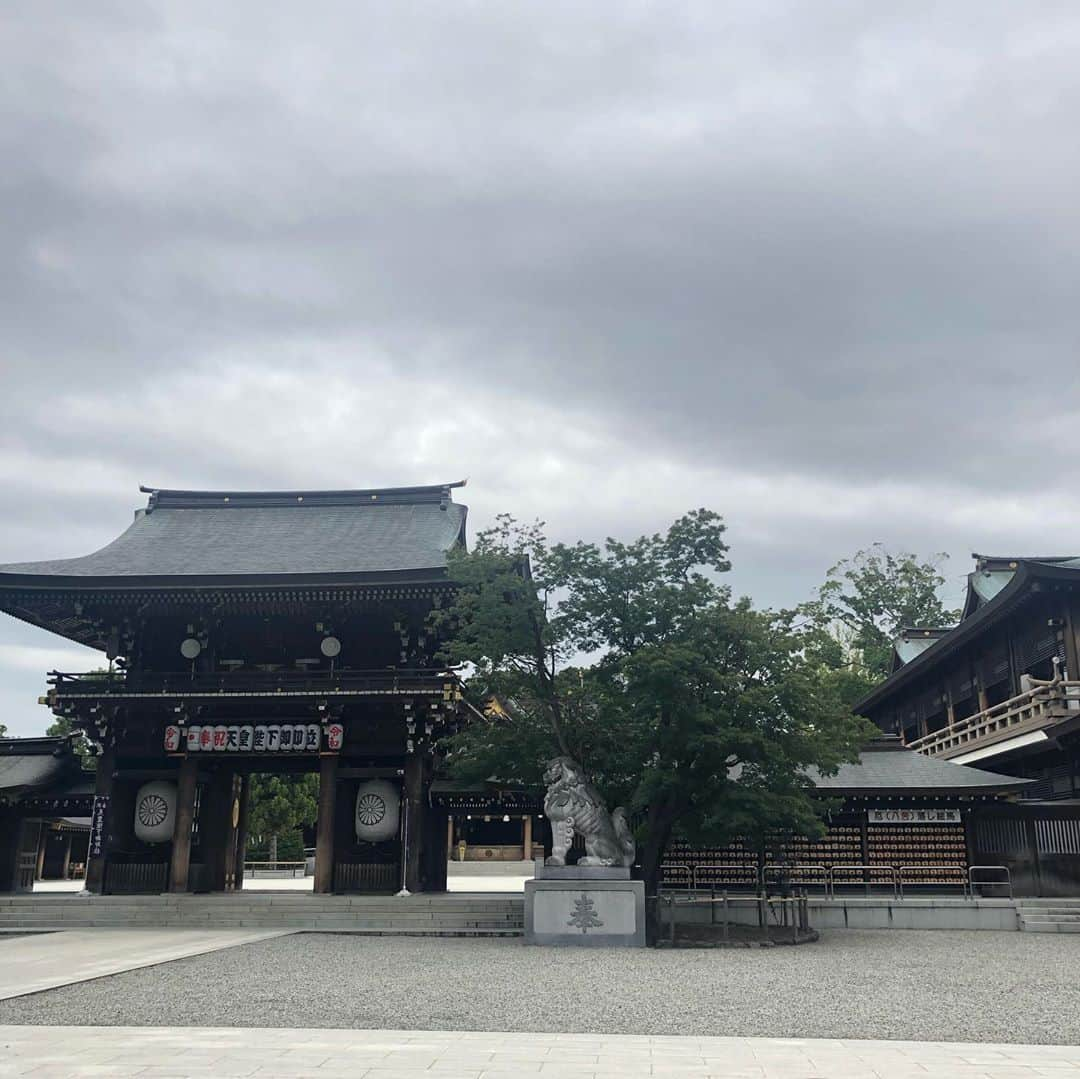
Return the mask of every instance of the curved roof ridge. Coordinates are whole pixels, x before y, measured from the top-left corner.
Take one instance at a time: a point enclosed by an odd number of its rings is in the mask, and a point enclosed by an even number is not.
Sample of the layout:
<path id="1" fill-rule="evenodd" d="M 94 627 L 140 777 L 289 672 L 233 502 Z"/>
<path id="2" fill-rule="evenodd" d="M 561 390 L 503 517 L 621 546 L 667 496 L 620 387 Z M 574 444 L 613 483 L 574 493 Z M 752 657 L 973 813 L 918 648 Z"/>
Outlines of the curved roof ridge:
<path id="1" fill-rule="evenodd" d="M 465 479 L 444 484 L 341 489 L 238 490 L 234 489 L 211 490 L 163 488 L 141 485 L 139 491 L 149 495 L 147 511 L 166 506 L 176 508 L 235 507 L 309 505 L 367 505 L 373 503 L 418 504 L 430 502 L 449 502 L 452 498 L 451 491 L 466 485 Z"/>

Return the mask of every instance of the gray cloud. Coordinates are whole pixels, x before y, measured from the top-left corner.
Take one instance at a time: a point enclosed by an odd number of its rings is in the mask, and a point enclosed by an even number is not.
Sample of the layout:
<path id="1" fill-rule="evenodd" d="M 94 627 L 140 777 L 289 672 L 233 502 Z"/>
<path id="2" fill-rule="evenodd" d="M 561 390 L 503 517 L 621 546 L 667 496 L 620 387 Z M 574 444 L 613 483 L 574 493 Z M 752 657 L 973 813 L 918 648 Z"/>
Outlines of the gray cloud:
<path id="1" fill-rule="evenodd" d="M 256 4 L 14 4 L 0 42 L 0 325 L 0 482 L 6 498 L 0 560 L 78 554 L 108 540 L 128 522 L 137 482 L 209 486 L 364 485 L 472 476 L 467 499 L 479 524 L 503 507 L 546 518 L 560 537 L 655 529 L 687 506 L 708 503 L 729 516 L 738 586 L 773 604 L 800 600 L 836 558 L 876 539 L 927 550 L 1080 548 L 1080 466 L 1070 447 L 1080 414 L 1077 371 L 1080 216 L 1077 209 L 1080 15 L 1070 2 L 914 4 L 895 10 L 840 1 L 815 5 L 763 3 L 610 6 L 317 4 L 277 11 Z M 51 646 L 46 637 L 10 622 L 0 633 L 4 703 L 40 692 L 22 648 Z M 42 717 L 12 702 L 2 720 L 29 730 Z"/>

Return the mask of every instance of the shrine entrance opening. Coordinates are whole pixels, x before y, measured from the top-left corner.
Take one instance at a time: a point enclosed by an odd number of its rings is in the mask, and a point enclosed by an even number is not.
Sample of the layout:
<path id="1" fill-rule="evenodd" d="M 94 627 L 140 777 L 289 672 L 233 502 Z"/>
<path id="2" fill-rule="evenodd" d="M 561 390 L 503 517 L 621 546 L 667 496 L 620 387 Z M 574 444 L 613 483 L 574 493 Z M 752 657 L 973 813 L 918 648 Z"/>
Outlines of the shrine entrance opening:
<path id="1" fill-rule="evenodd" d="M 446 815 L 446 843 L 450 874 L 456 877 L 472 877 L 480 863 L 506 867 L 507 874 L 532 874 L 531 863 L 550 849 L 550 827 L 543 814 L 542 794 L 535 790 L 502 787 L 492 783 L 471 783 L 452 780 L 436 780 L 431 787 L 431 804 Z"/>

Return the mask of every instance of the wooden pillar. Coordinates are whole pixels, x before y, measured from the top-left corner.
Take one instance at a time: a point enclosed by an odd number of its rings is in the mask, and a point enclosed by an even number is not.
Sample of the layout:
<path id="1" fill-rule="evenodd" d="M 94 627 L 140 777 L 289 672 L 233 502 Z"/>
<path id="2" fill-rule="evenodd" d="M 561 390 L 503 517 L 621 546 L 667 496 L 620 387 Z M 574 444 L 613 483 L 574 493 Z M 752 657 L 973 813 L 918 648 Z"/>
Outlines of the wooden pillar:
<path id="1" fill-rule="evenodd" d="M 451 829 L 446 826 L 449 819 L 446 810 L 428 806 L 421 853 L 422 875 L 422 887 L 425 892 L 445 892 L 447 888 L 447 864 L 450 852 L 448 837 Z"/>
<path id="2" fill-rule="evenodd" d="M 1024 823 L 1026 842 L 1028 849 L 1028 856 L 1031 867 L 1034 887 L 1034 895 L 1043 896 L 1043 885 L 1035 822 L 1033 814 L 1027 813 L 1024 817 Z"/>
<path id="3" fill-rule="evenodd" d="M 320 778 L 313 891 L 317 894 L 328 894 L 334 890 L 335 834 L 335 812 L 338 776 L 338 756 L 330 754 L 320 757 Z"/>
<path id="4" fill-rule="evenodd" d="M 18 864 L 22 841 L 23 820 L 12 811 L 0 808 L 0 893 L 10 893 L 16 891 L 18 878 Z"/>
<path id="5" fill-rule="evenodd" d="M 21 821 L 21 829 L 17 828 L 17 833 L 21 832 L 21 841 L 16 868 L 15 891 L 32 892 L 38 869 L 38 857 L 42 833 L 46 830 L 42 821 L 34 819 Z"/>
<path id="6" fill-rule="evenodd" d="M 453 856 L 454 846 L 454 819 L 452 815 L 448 814 L 447 819 L 447 845 L 448 859 Z"/>
<path id="7" fill-rule="evenodd" d="M 43 879 L 47 844 L 52 833 L 52 829 L 48 827 L 42 822 L 38 834 L 36 860 L 34 877 L 35 881 Z"/>
<path id="8" fill-rule="evenodd" d="M 191 847 L 198 773 L 197 757 L 189 755 L 183 758 L 180 767 L 178 781 L 177 808 L 172 845 L 169 888 L 170 892 L 188 892 Z"/>
<path id="9" fill-rule="evenodd" d="M 1015 638 L 1007 622 L 1005 630 L 1007 640 L 1010 674 L 1010 687 L 1009 696 L 1013 697 L 1020 693 L 1020 677 L 1022 672 L 1018 668 Z"/>
<path id="10" fill-rule="evenodd" d="M 423 889 L 421 857 L 425 833 L 424 823 L 426 803 L 426 793 L 424 780 L 425 762 L 421 754 L 412 754 L 406 758 L 404 783 L 405 805 L 404 835 L 405 847 L 403 853 L 405 872 L 405 888 L 410 892 L 418 892 Z"/>
<path id="11" fill-rule="evenodd" d="M 204 794 L 200 810 L 200 843 L 203 854 L 204 871 L 206 875 L 204 887 L 211 891 L 223 891 L 230 885 L 232 876 L 231 865 L 234 849 L 235 829 L 233 819 L 233 812 L 235 780 L 233 771 L 227 767 L 219 767 L 213 774 Z"/>
<path id="12" fill-rule="evenodd" d="M 111 804 L 113 792 L 116 757 L 113 736 L 110 731 L 103 745 L 102 752 L 96 759 L 95 786 L 94 799 L 95 807 L 103 805 L 104 820 L 101 836 L 101 850 L 95 855 L 93 848 L 95 835 L 93 823 L 87 857 L 85 890 L 97 894 L 104 894 L 106 866 L 110 848 L 110 834 L 114 812 Z"/>
<path id="13" fill-rule="evenodd" d="M 251 784 L 252 778 L 250 774 L 245 774 L 240 778 L 239 801 L 239 819 L 236 831 L 234 863 L 234 887 L 238 890 L 243 889 L 244 871 L 249 825 Z"/>
<path id="14" fill-rule="evenodd" d="M 871 863 L 869 835 L 868 810 L 863 808 L 860 812 L 860 858 L 864 867 Z M 865 894 L 869 897 L 872 878 L 869 870 L 865 868 L 861 870 L 865 888 Z"/>
<path id="15" fill-rule="evenodd" d="M 532 861 L 532 848 L 533 844 L 532 835 L 532 830 L 533 822 L 531 814 L 524 816 L 523 825 L 523 843 L 524 859 L 528 861 Z"/>
<path id="16" fill-rule="evenodd" d="M 70 869 L 72 840 L 72 836 L 69 831 L 65 836 L 64 852 L 61 873 L 61 879 L 67 880 Z"/>

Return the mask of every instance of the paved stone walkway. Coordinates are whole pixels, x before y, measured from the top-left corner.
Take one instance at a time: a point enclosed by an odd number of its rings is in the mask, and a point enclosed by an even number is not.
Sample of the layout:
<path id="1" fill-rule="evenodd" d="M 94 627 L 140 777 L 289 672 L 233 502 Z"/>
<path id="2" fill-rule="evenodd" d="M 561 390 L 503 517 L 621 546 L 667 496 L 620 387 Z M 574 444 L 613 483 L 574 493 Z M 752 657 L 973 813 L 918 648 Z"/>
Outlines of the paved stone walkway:
<path id="1" fill-rule="evenodd" d="M 281 930 L 228 929 L 224 930 L 156 929 L 110 929 L 96 928 L 59 932 L 0 935 L 0 1000 L 11 998 L 101 977 L 199 955 L 283 935 Z"/>
<path id="2" fill-rule="evenodd" d="M 0 1026 L 0 1076 L 50 1077 L 99 1075 L 121 1077 L 308 1077 L 340 1079 L 520 1079 L 528 1076 L 609 1079 L 651 1076 L 740 1079 L 946 1079 L 1024 1079 L 1080 1077 L 1080 1047 L 834 1040 L 809 1040 L 395 1031 L 237 1028 L 22 1027 Z"/>

